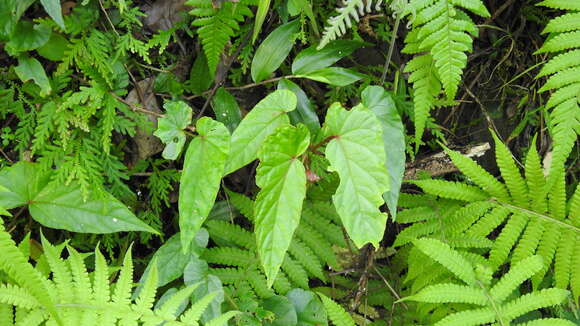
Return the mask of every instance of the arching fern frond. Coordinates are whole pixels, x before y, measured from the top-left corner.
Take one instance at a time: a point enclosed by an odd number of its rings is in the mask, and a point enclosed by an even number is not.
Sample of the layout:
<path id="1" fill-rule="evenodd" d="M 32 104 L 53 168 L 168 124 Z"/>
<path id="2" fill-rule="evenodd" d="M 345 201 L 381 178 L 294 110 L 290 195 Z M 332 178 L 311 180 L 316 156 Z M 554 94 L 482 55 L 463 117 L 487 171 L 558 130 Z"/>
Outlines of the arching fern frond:
<path id="1" fill-rule="evenodd" d="M 325 29 L 320 43 L 317 48 L 321 49 L 327 45 L 330 41 L 334 40 L 347 32 L 347 28 L 351 28 L 353 19 L 355 23 L 359 21 L 362 16 L 373 11 L 373 0 L 345 0 L 345 4 L 343 7 L 337 8 L 338 15 L 329 18 L 328 25 Z M 374 10 L 379 10 L 382 0 L 376 0 L 374 6 Z"/>
<path id="2" fill-rule="evenodd" d="M 551 134 L 554 142 L 552 152 L 552 163 L 547 185 L 552 186 L 558 177 L 557 173 L 562 173 L 562 168 L 575 143 L 580 132 L 580 106 L 578 98 L 580 91 L 580 53 L 578 49 L 580 42 L 580 6 L 575 1 L 555 0 L 547 0 L 539 3 L 538 5 L 556 9 L 566 10 L 566 13 L 551 20 L 542 33 L 548 33 L 552 35 L 536 53 L 560 53 L 544 65 L 537 77 L 549 76 L 547 82 L 540 90 L 541 92 L 552 91 L 546 107 L 550 111 L 549 122 Z"/>
<path id="3" fill-rule="evenodd" d="M 416 239 L 428 236 L 444 241 L 453 248 L 480 248 L 486 250 L 485 241 L 492 241 L 489 257 L 489 264 L 494 268 L 498 268 L 508 261 L 512 266 L 534 255 L 540 255 L 545 263 L 531 278 L 534 288 L 539 288 L 549 268 L 554 267 L 554 286 L 563 289 L 571 289 L 575 298 L 580 297 L 580 274 L 577 267 L 580 260 L 580 208 L 576 193 L 567 199 L 564 173 L 559 173 L 554 185 L 548 190 L 546 178 L 542 172 L 539 156 L 534 145 L 530 148 L 525 164 L 525 178 L 521 173 L 510 152 L 496 136 L 496 158 L 503 180 L 499 181 L 469 158 L 463 156 L 459 153 L 447 150 L 453 162 L 475 185 L 429 180 L 414 182 L 428 194 L 439 196 L 439 200 L 432 202 L 424 202 L 422 206 L 412 208 L 402 212 L 400 221 L 412 223 L 400 233 L 394 243 L 395 247 L 403 246 Z M 479 191 L 474 191 L 472 187 L 478 188 L 486 194 L 478 200 Z M 411 261 L 409 261 L 409 271 L 411 271 Z"/>
<path id="4" fill-rule="evenodd" d="M 439 80 L 443 87 L 448 102 L 454 100 L 462 75 L 462 71 L 468 61 L 466 53 L 472 50 L 472 38 L 477 36 L 478 30 L 466 11 L 482 17 L 490 17 L 489 13 L 481 0 L 411 0 L 405 8 L 403 15 L 415 17 L 411 21 L 413 28 L 407 35 L 405 41 L 406 45 L 402 52 L 412 54 L 421 54 L 410 62 L 404 71 L 412 73 L 409 79 L 415 90 L 414 100 L 415 106 L 415 130 L 416 144 L 420 143 L 429 110 L 435 106 L 435 100 L 439 94 L 438 83 L 435 78 Z"/>
<path id="5" fill-rule="evenodd" d="M 418 293 L 405 298 L 401 301 L 408 300 L 429 303 L 464 303 L 470 305 L 458 306 L 458 312 L 452 312 L 434 324 L 438 326 L 465 325 L 489 325 L 495 322 L 499 325 L 509 325 L 516 318 L 532 311 L 564 303 L 569 296 L 569 291 L 553 288 L 536 291 L 514 298 L 510 295 L 525 281 L 543 268 L 543 261 L 540 256 L 534 255 L 516 264 L 498 281 L 494 284 L 490 283 L 492 271 L 488 267 L 482 266 L 477 267 L 468 261 L 461 258 L 462 254 L 438 240 L 432 239 L 423 239 L 415 243 L 419 249 L 451 271 L 459 269 L 473 276 L 478 282 L 470 283 L 471 278 L 465 279 L 465 274 L 455 273 L 463 282 L 467 281 L 468 286 L 451 283 L 442 283 L 427 286 Z M 575 325 L 571 322 L 561 319 L 555 319 L 555 325 Z"/>

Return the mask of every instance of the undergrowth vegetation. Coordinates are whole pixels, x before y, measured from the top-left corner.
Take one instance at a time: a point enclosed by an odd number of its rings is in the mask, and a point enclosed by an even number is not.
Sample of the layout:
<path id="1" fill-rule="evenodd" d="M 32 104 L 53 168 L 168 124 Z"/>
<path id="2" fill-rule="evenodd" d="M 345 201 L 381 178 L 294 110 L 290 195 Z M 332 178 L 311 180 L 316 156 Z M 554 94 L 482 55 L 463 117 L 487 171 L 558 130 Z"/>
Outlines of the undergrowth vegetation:
<path id="1" fill-rule="evenodd" d="M 574 0 L 343 0 L 169 0 L 147 1 L 115 0 L 0 0 L 0 315 L 0 325 L 207 325 L 343 326 L 478 325 L 572 326 L 580 324 L 580 208 L 578 135 L 580 128 L 580 5 Z"/>

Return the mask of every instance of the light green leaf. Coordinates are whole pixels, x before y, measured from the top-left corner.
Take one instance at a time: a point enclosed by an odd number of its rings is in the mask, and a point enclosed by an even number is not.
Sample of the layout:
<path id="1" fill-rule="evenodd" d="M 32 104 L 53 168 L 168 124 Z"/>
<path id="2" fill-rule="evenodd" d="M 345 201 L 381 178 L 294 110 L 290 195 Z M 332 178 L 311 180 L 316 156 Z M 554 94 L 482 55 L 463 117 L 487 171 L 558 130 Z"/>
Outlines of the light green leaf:
<path id="1" fill-rule="evenodd" d="M 257 11 L 254 25 L 254 29 L 252 38 L 252 42 L 253 44 L 256 40 L 259 34 L 264 21 L 268 13 L 270 5 L 271 0 L 259 0 L 258 7 Z"/>
<path id="2" fill-rule="evenodd" d="M 296 95 L 297 99 L 297 106 L 296 110 L 289 112 L 288 115 L 292 124 L 303 123 L 309 128 L 310 132 L 314 134 L 320 130 L 320 124 L 319 119 L 314 107 L 310 101 L 306 94 L 298 85 L 291 81 L 287 79 L 281 79 L 278 84 L 278 89 L 287 89 L 292 91 Z"/>
<path id="3" fill-rule="evenodd" d="M 199 95 L 208 90 L 214 79 L 214 76 L 210 72 L 205 54 L 201 51 L 197 56 L 192 66 L 190 73 L 189 80 L 191 86 L 191 92 Z"/>
<path id="4" fill-rule="evenodd" d="M 43 24 L 34 24 L 26 19 L 17 23 L 13 36 L 7 44 L 6 42 L 6 48 L 10 53 L 15 54 L 19 52 L 23 52 L 36 49 L 48 42 L 52 32 L 51 28 Z"/>
<path id="5" fill-rule="evenodd" d="M 224 291 L 221 280 L 217 276 L 210 274 L 208 264 L 197 256 L 193 256 L 185 268 L 183 277 L 185 285 L 199 284 L 194 291 L 192 295 L 192 302 L 196 302 L 210 294 L 215 296 L 209 305 L 203 312 L 201 320 L 206 322 L 221 315 L 221 305 L 224 300 Z"/>
<path id="6" fill-rule="evenodd" d="M 61 29 L 66 30 L 62 15 L 62 11 L 61 7 L 60 0 L 40 0 L 40 1 L 43 6 L 45 10 Z"/>
<path id="7" fill-rule="evenodd" d="M 226 90 L 222 87 L 220 87 L 212 99 L 211 104 L 217 120 L 221 122 L 232 132 L 233 132 L 242 120 L 241 111 L 235 98 Z"/>
<path id="8" fill-rule="evenodd" d="M 307 16 L 314 33 L 317 38 L 320 36 L 316 18 L 312 9 L 312 6 L 309 0 L 288 0 L 287 7 L 289 14 L 292 16 L 298 15 L 299 13 L 304 12 Z"/>
<path id="9" fill-rule="evenodd" d="M 40 95 L 44 97 L 50 94 L 52 90 L 51 86 L 45 71 L 43 67 L 37 59 L 26 56 L 22 56 L 18 59 L 20 64 L 14 68 L 16 73 L 22 82 L 26 82 L 32 79 L 37 85 L 41 88 Z"/>
<path id="10" fill-rule="evenodd" d="M 66 186 L 51 183 L 36 195 L 29 205 L 29 210 L 32 217 L 41 224 L 48 227 L 67 230 L 82 233 L 111 233 L 125 231 L 144 231 L 157 234 L 159 233 L 134 215 L 124 204 L 108 193 L 89 193 L 87 200 L 84 200 L 79 186 L 73 184 Z"/>
<path id="11" fill-rule="evenodd" d="M 382 138 L 382 129 L 380 123 L 372 111 L 360 106 L 347 112 L 340 104 L 335 103 L 329 109 L 324 127 L 326 136 L 331 138 L 326 148 L 325 154 L 331 165 L 329 169 L 338 173 L 340 178 L 340 183 L 333 199 L 334 204 L 347 232 L 357 247 L 361 248 L 365 244 L 369 242 L 377 248 L 383 236 L 387 217 L 385 213 L 380 212 L 379 208 L 384 202 L 382 196 L 389 188 L 389 178 L 385 165 L 386 161 Z"/>
<path id="12" fill-rule="evenodd" d="M 164 107 L 166 111 L 166 115 L 158 119 L 158 125 L 157 129 L 154 133 L 166 146 L 162 154 L 165 159 L 175 160 L 180 153 L 185 143 L 186 139 L 185 133 L 183 131 L 190 123 L 192 119 L 192 109 L 185 103 L 181 101 L 172 101 L 164 103 Z"/>
<path id="13" fill-rule="evenodd" d="M 278 69 L 281 64 L 286 58 L 291 50 L 298 35 L 298 31 L 300 26 L 299 20 L 294 20 L 278 27 L 260 44 L 253 59 L 251 67 L 251 72 L 252 78 L 255 82 L 259 82 L 269 77 L 271 73 Z"/>
<path id="14" fill-rule="evenodd" d="M 51 171 L 42 171 L 40 165 L 22 161 L 0 172 L 0 186 L 10 190 L 0 195 L 0 205 L 7 209 L 28 204 L 30 215 L 41 224 L 48 227 L 84 233 L 108 233 L 124 231 L 144 231 L 154 233 L 159 233 L 140 220 L 122 203 L 107 192 L 90 192 L 86 201 L 84 200 L 79 186 L 74 183 L 67 185 L 49 183 Z"/>
<path id="15" fill-rule="evenodd" d="M 376 116 L 381 123 L 382 131 L 383 145 L 386 156 L 386 167 L 388 171 L 390 179 L 390 190 L 384 193 L 383 197 L 389 209 L 394 220 L 396 219 L 397 205 L 400 189 L 405 169 L 405 138 L 404 127 L 393 100 L 389 93 L 385 92 L 384 88 L 377 86 L 370 86 L 364 89 L 361 95 L 362 104 L 371 110 Z"/>
<path id="16" fill-rule="evenodd" d="M 279 127 L 289 123 L 288 117 L 285 113 L 295 109 L 297 102 L 296 96 L 290 90 L 279 90 L 270 94 L 262 100 L 247 114 L 233 134 L 231 140 L 230 153 L 225 170 L 225 174 L 229 174 L 256 159 L 258 151 L 264 140 Z"/>
<path id="17" fill-rule="evenodd" d="M 265 326 L 293 326 L 297 325 L 297 314 L 294 307 L 288 298 L 279 295 L 275 295 L 266 299 L 262 302 L 261 307 L 266 310 L 274 313 L 275 317 L 272 321 L 265 320 L 263 324 Z"/>
<path id="18" fill-rule="evenodd" d="M 267 138 L 259 154 L 260 164 L 257 169 L 256 178 L 256 183 L 261 189 L 257 196 L 255 203 L 255 230 L 257 241 L 258 252 L 268 280 L 268 286 L 272 285 L 285 256 L 295 230 L 299 223 L 306 190 L 306 181 L 305 168 L 299 158 L 309 146 L 310 135 L 308 130 L 303 124 L 298 127 L 286 126 L 281 128 Z"/>
<path id="19" fill-rule="evenodd" d="M 349 69 L 337 67 L 328 67 L 305 74 L 300 74 L 296 76 L 306 78 L 313 80 L 329 84 L 335 86 L 343 87 L 353 83 L 365 77 L 365 76 L 354 71 Z"/>
<path id="20" fill-rule="evenodd" d="M 296 57 L 292 65 L 292 74 L 307 74 L 330 66 L 342 58 L 351 54 L 355 50 L 363 45 L 363 42 L 348 40 L 338 40 L 330 43 L 320 50 L 317 50 L 316 45 L 310 47 L 301 51 Z"/>
<path id="21" fill-rule="evenodd" d="M 192 140 L 186 153 L 183 170 L 180 181 L 179 198 L 178 206 L 179 210 L 179 223 L 181 234 L 182 245 L 184 252 L 188 251 L 189 244 L 207 217 L 216 199 L 229 150 L 230 135 L 227 129 L 222 123 L 215 121 L 208 117 L 204 117 L 197 121 L 196 129 L 199 135 Z"/>

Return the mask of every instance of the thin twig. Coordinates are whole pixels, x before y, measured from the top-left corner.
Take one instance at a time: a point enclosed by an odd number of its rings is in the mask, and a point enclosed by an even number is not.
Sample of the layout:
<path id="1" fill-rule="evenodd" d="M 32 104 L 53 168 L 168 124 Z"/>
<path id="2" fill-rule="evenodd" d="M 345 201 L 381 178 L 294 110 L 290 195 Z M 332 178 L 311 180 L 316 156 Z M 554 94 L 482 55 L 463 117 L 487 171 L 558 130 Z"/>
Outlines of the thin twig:
<path id="1" fill-rule="evenodd" d="M 373 268 L 373 269 L 382 280 L 397 300 L 401 300 L 401 298 L 399 295 L 390 284 L 386 278 L 380 272 L 374 265 Z M 408 309 L 408 306 L 403 302 L 401 302 L 402 305 L 407 309 Z"/>
<path id="2" fill-rule="evenodd" d="M 394 52 L 395 42 L 397 35 L 400 22 L 401 16 L 400 12 L 397 12 L 397 15 L 391 37 L 388 54 L 383 68 L 383 71 L 380 83 L 380 86 L 384 85 L 388 69 L 389 64 L 392 58 L 393 52 Z"/>
<path id="3" fill-rule="evenodd" d="M 153 116 L 160 118 L 158 117 L 164 117 L 164 115 L 157 112 L 151 111 L 140 107 L 133 104 L 129 102 L 117 95 L 112 92 L 108 93 L 115 98 L 115 99 L 124 104 L 128 106 L 132 111 L 144 113 Z"/>

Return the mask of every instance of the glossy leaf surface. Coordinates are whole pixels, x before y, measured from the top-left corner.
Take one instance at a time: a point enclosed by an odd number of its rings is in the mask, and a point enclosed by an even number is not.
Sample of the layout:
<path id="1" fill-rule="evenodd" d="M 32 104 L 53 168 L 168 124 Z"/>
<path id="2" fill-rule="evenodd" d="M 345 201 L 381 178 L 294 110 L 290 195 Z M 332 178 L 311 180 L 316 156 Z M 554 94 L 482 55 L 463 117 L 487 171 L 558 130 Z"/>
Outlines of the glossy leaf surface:
<path id="1" fill-rule="evenodd" d="M 179 199 L 178 205 L 179 209 L 179 223 L 183 250 L 187 252 L 189 244 L 207 217 L 216 199 L 229 150 L 230 135 L 226 127 L 221 123 L 204 116 L 197 122 L 196 129 L 199 135 L 192 140 L 186 153 L 182 175 L 180 180 Z"/>
<path id="2" fill-rule="evenodd" d="M 297 55 L 292 64 L 292 74 L 307 74 L 332 65 L 342 58 L 351 54 L 355 50 L 363 45 L 364 43 L 356 41 L 346 40 L 338 40 L 330 43 L 320 50 L 317 50 L 315 45 L 303 50 Z"/>
<path id="3" fill-rule="evenodd" d="M 266 140 L 259 154 L 260 164 L 257 170 L 256 183 L 261 189 L 257 196 L 255 204 L 255 230 L 257 241 L 258 252 L 268 280 L 268 285 L 271 286 L 283 261 L 294 232 L 299 223 L 306 190 L 306 181 L 305 168 L 299 158 L 308 147 L 310 136 L 308 130 L 304 125 L 298 127 L 288 126 L 280 128 Z"/>
<path id="4" fill-rule="evenodd" d="M 316 133 L 320 128 L 320 124 L 318 116 L 313 105 L 304 91 L 295 83 L 287 79 L 282 79 L 278 84 L 278 89 L 286 89 L 292 91 L 296 95 L 297 99 L 297 105 L 296 110 L 289 112 L 288 115 L 292 124 L 302 123 L 306 125 L 309 129 L 311 133 Z"/>
<path id="5" fill-rule="evenodd" d="M 358 73 L 350 69 L 337 67 L 328 67 L 304 74 L 299 74 L 298 76 L 321 82 L 331 85 L 336 86 L 346 86 L 364 78 L 364 75 Z"/>
<path id="6" fill-rule="evenodd" d="M 297 102 L 296 96 L 290 90 L 279 90 L 270 94 L 258 103 L 245 117 L 232 135 L 230 156 L 226 165 L 226 175 L 238 169 L 256 159 L 258 151 L 265 139 L 279 127 L 289 123 L 288 117 L 286 113 L 295 109 Z"/>
<path id="7" fill-rule="evenodd" d="M 262 81 L 268 78 L 270 74 L 277 70 L 288 55 L 293 46 L 298 35 L 298 31 L 300 26 L 299 20 L 294 20 L 278 27 L 261 43 L 256 52 L 251 65 L 251 71 L 252 79 L 256 82 Z"/>

